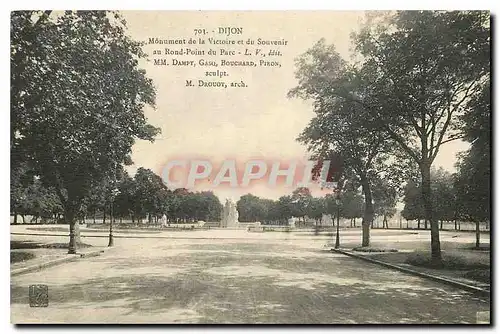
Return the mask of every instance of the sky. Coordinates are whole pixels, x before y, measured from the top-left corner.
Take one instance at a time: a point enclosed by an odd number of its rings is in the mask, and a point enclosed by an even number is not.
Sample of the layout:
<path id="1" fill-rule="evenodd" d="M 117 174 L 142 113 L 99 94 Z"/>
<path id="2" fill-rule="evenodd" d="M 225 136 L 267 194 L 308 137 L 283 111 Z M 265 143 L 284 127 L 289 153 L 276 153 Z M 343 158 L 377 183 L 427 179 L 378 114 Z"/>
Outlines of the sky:
<path id="1" fill-rule="evenodd" d="M 325 38 L 327 44 L 334 44 L 342 57 L 349 59 L 352 54 L 350 48 L 350 34 L 358 29 L 364 17 L 364 12 L 331 11 L 219 12 L 126 11 L 122 13 L 128 24 L 128 32 L 135 40 L 148 41 L 149 37 L 164 39 L 188 38 L 193 35 L 194 29 L 208 29 L 209 35 L 220 27 L 243 27 L 242 38 L 283 39 L 288 40 L 288 45 L 281 47 L 280 68 L 230 69 L 230 79 L 243 79 L 249 87 L 225 89 L 185 87 L 185 81 L 189 78 L 198 79 L 202 70 L 198 68 L 155 66 L 152 61 L 141 63 L 147 74 L 153 81 L 157 90 L 156 109 L 147 108 L 145 113 L 150 123 L 160 128 L 162 133 L 154 143 L 139 141 L 133 147 L 132 158 L 135 164 L 128 169 L 132 173 L 139 167 L 150 168 L 160 176 L 166 163 L 174 159 L 208 158 L 215 163 L 227 159 L 235 159 L 242 164 L 254 157 L 264 157 L 269 161 L 307 160 L 307 149 L 295 140 L 313 116 L 311 104 L 307 101 L 287 98 L 287 92 L 296 86 L 294 59 L 303 53 L 321 38 Z M 275 199 L 292 192 L 293 188 L 280 185 L 273 187 L 264 182 L 254 183 L 252 187 L 210 187 L 207 180 L 191 190 L 211 190 L 222 199 L 229 198 L 236 200 L 242 195 L 250 192 L 258 196 Z M 467 144 L 460 142 L 444 144 L 433 166 L 453 171 L 457 152 L 467 149 Z M 153 58 L 152 52 L 159 46 L 146 45 L 143 50 Z M 313 194 L 323 194 L 318 187 L 312 187 Z M 159 50 L 168 47 L 175 50 L 176 46 L 160 45 Z M 196 60 L 201 57 L 183 58 Z"/>

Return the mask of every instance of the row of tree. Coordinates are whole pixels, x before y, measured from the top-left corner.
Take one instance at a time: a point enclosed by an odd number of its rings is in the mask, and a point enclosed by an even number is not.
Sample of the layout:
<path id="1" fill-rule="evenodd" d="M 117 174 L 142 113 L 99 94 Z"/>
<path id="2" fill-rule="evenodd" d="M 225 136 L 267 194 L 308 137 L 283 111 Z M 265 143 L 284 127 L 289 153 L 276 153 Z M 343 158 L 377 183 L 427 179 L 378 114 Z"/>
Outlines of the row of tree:
<path id="1" fill-rule="evenodd" d="M 289 92 L 289 96 L 312 100 L 315 116 L 297 139 L 305 144 L 313 156 L 326 159 L 333 153 L 343 161 L 342 179 L 356 180 L 361 185 L 365 201 L 362 246 L 370 245 L 369 230 L 374 217 L 374 184 L 384 179 L 400 191 L 406 180 L 415 180 L 419 183 L 425 220 L 430 223 L 432 260 L 438 265 L 442 263 L 438 221 L 435 216 L 432 188 L 431 166 L 445 143 L 460 139 L 468 141 L 473 145 L 460 164 L 461 192 L 471 204 L 467 206 L 467 214 L 479 219 L 485 217 L 477 211 L 489 212 L 489 155 L 490 121 L 490 16 L 488 12 L 474 11 L 399 11 L 368 16 L 367 24 L 352 36 L 352 46 L 355 53 L 353 62 L 345 61 L 336 50 L 335 45 L 328 45 L 322 39 L 296 60 L 296 77 L 299 84 Z"/>
<path id="2" fill-rule="evenodd" d="M 489 214 L 488 210 L 482 210 L 486 205 L 475 200 L 471 200 L 471 194 L 463 190 L 470 185 L 470 180 L 464 179 L 460 172 L 453 174 L 441 169 L 431 171 L 432 178 L 431 187 L 432 200 L 434 204 L 433 209 L 433 215 L 440 224 L 441 230 L 444 222 L 454 222 L 456 230 L 458 222 L 462 221 L 475 222 L 477 227 L 481 221 L 489 223 Z M 429 226 L 425 215 L 423 198 L 419 183 L 411 180 L 406 183 L 403 200 L 405 205 L 401 213 L 404 218 L 408 220 L 417 220 L 419 229 L 422 221 L 425 229 Z M 471 204 L 480 204 L 479 210 Z"/>
<path id="3" fill-rule="evenodd" d="M 462 139 L 471 143 L 471 149 L 462 156 L 458 166 L 457 196 L 461 196 L 462 212 L 473 220 L 489 219 L 490 206 L 490 16 L 488 12 L 472 11 L 402 11 L 374 17 L 351 39 L 357 61 L 348 63 L 337 53 L 334 46 L 320 41 L 297 60 L 298 86 L 290 91 L 289 96 L 312 100 L 315 116 L 299 137 L 315 158 L 327 158 L 334 152 L 343 159 L 341 177 L 355 189 L 361 187 L 364 201 L 362 246 L 369 246 L 369 230 L 376 212 L 376 185 L 384 182 L 391 191 L 401 192 L 406 180 L 413 180 L 419 184 L 424 215 L 431 228 L 431 247 L 433 259 L 441 263 L 439 226 L 434 209 L 431 168 L 438 153 L 447 142 Z M 62 212 L 65 220 L 70 226 L 70 253 L 76 253 L 75 224 L 78 215 L 99 205 L 100 187 L 107 184 L 114 190 L 123 165 L 131 165 L 131 147 L 137 139 L 153 141 L 160 130 L 148 123 L 144 113 L 145 107 L 155 108 L 156 92 L 152 81 L 139 66 L 140 59 L 145 57 L 141 43 L 133 40 L 126 34 L 126 22 L 116 13 L 104 11 L 70 11 L 54 14 L 50 11 L 20 11 L 11 13 L 11 136 L 11 180 L 20 180 L 30 192 L 51 192 L 43 201 L 31 203 L 37 213 Z M 134 208 L 128 214 L 139 215 L 149 211 L 160 215 L 165 201 L 137 203 L 132 199 L 141 197 L 142 187 L 134 188 L 133 197 L 120 196 Z M 27 190 L 10 188 L 15 198 L 14 210 L 26 210 Z M 28 168 L 31 178 L 22 170 Z"/>
<path id="4" fill-rule="evenodd" d="M 217 197 L 211 191 L 201 192 L 191 192 L 183 188 L 172 191 L 165 186 L 160 177 L 149 169 L 139 168 L 133 178 L 123 170 L 118 171 L 118 177 L 112 181 L 108 179 L 104 182 L 95 186 L 90 190 L 89 195 L 82 200 L 83 204 L 80 211 L 76 215 L 77 219 L 92 219 L 95 223 L 98 216 L 104 224 L 112 214 L 114 218 L 131 220 L 133 224 L 147 218 L 149 223 L 156 223 L 165 215 L 169 222 L 189 222 L 201 220 L 208 221 L 219 221 L 222 209 L 222 205 Z M 17 223 L 18 215 L 22 217 L 24 224 L 26 215 L 30 215 L 35 223 L 40 222 L 60 221 L 64 214 L 64 209 L 54 189 L 45 187 L 38 178 L 34 177 L 32 171 L 16 169 L 13 174 L 17 177 L 12 179 L 11 186 L 11 211 L 14 215 L 14 223 Z"/>
<path id="5" fill-rule="evenodd" d="M 313 197 L 308 188 L 300 187 L 293 191 L 291 195 L 282 196 L 277 200 L 261 198 L 251 194 L 244 195 L 237 201 L 237 207 L 239 214 L 239 220 L 242 222 L 252 222 L 259 221 L 265 223 L 287 224 L 289 219 L 293 217 L 298 218 L 298 222 L 305 222 L 306 217 L 313 219 L 317 224 L 325 214 L 334 217 L 338 216 L 343 218 L 350 219 L 355 227 L 355 219 L 363 217 L 364 208 L 364 202 L 362 194 L 356 188 L 352 187 L 347 188 L 338 195 L 333 193 L 322 197 Z M 377 188 L 374 205 L 376 216 L 383 217 L 384 224 L 387 225 L 387 219 L 393 216 L 396 211 L 396 193 L 390 189 Z M 382 184 L 377 185 L 382 187 Z"/>
<path id="6" fill-rule="evenodd" d="M 156 91 L 152 81 L 139 66 L 139 61 L 147 56 L 142 50 L 142 43 L 132 40 L 127 33 L 126 23 L 118 13 L 106 11 L 66 11 L 61 14 L 50 11 L 11 11 L 11 44 L 10 53 L 11 75 L 11 121 L 10 125 L 11 173 L 16 175 L 25 163 L 45 188 L 53 191 L 59 200 L 64 217 L 70 228 L 69 253 L 76 253 L 77 226 L 76 219 L 84 209 L 87 199 L 92 196 L 92 190 L 117 178 L 117 171 L 123 165 L 132 165 L 131 154 L 132 145 L 139 139 L 153 141 L 160 130 L 148 123 L 144 113 L 145 107 L 155 108 Z"/>

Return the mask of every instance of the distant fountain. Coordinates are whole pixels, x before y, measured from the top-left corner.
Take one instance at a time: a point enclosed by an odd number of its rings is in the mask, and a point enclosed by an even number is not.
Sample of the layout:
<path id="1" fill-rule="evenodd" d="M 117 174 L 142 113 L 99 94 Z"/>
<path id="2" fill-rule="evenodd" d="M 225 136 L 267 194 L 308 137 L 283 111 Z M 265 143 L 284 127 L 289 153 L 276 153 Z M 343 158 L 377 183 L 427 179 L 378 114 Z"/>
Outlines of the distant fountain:
<path id="1" fill-rule="evenodd" d="M 236 208 L 236 204 L 234 203 L 229 199 L 227 199 L 223 210 L 221 224 L 220 222 L 220 227 L 229 228 L 237 228 L 239 227 L 238 216 L 239 218 L 238 212 Z"/>

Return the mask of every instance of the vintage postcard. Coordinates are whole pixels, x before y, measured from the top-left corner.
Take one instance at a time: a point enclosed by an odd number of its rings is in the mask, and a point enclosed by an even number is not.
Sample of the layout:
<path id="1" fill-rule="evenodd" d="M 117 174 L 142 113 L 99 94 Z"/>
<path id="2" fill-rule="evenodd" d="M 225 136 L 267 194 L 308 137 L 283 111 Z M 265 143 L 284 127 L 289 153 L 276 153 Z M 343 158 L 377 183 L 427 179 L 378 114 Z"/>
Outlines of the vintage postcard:
<path id="1" fill-rule="evenodd" d="M 489 11 L 71 11 L 36 10 L 10 12 L 10 130 L 10 203 L 11 323 L 20 324 L 490 324 L 490 191 L 491 176 L 490 15 Z"/>

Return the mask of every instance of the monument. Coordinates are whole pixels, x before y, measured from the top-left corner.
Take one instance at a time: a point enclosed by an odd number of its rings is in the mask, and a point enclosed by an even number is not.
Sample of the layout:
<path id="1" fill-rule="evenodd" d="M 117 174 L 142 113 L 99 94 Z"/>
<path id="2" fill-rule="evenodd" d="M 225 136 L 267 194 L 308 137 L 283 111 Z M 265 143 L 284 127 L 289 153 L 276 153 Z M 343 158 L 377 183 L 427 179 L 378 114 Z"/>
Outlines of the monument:
<path id="1" fill-rule="evenodd" d="M 223 210 L 221 224 L 220 222 L 220 227 L 229 228 L 235 228 L 239 227 L 238 216 L 238 212 L 236 208 L 236 204 L 229 199 L 227 199 Z"/>

